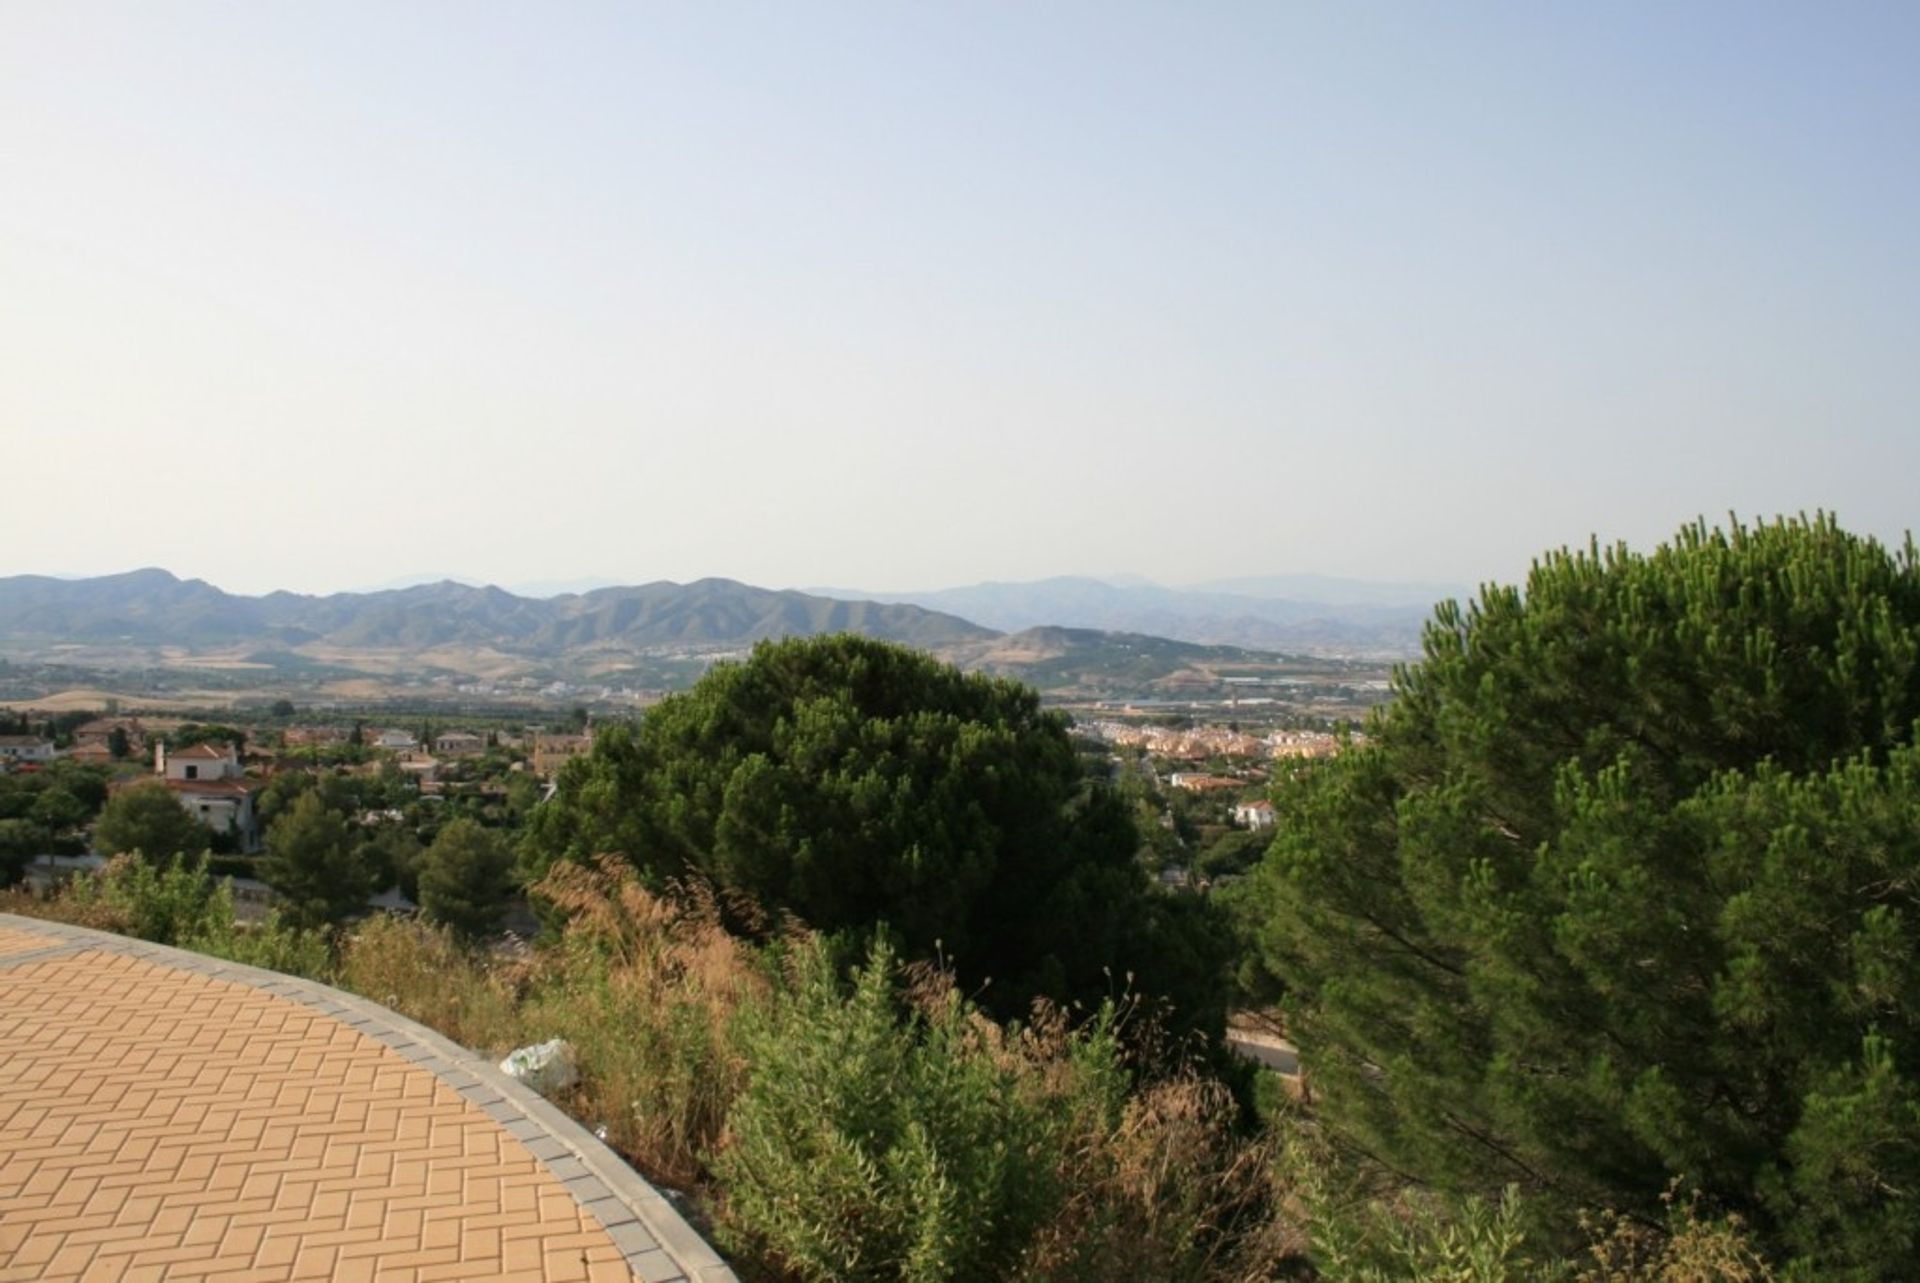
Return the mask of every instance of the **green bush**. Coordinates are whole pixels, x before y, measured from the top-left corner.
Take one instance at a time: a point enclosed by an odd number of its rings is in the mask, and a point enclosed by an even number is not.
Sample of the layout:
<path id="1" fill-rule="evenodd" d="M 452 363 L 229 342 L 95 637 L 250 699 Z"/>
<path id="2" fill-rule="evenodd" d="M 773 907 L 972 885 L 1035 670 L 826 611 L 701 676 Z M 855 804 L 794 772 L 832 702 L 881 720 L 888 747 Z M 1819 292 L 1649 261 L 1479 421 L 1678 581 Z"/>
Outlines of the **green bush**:
<path id="1" fill-rule="evenodd" d="M 1012 1277 L 1032 1238 L 1063 1201 L 1056 1154 L 1075 1106 L 1117 1116 L 1128 1084 L 1109 1025 L 1097 1025 L 1074 1040 L 1072 1059 L 1055 1065 L 1051 1083 L 1032 1073 L 994 1025 L 943 985 L 917 1003 L 903 1002 L 893 952 L 878 944 L 843 994 L 822 947 L 811 943 L 795 951 L 791 987 L 742 1020 L 749 1081 L 727 1119 L 727 1141 L 713 1165 L 725 1196 L 719 1227 L 724 1245 L 771 1259 L 801 1278 L 817 1280 L 994 1280 Z"/>
<path id="2" fill-rule="evenodd" d="M 67 916 L 84 924 L 251 965 L 313 978 L 324 978 L 331 969 L 330 952 L 324 934 L 296 929 L 275 914 L 259 925 L 245 925 L 236 921 L 230 883 L 210 874 L 206 857 L 184 857 L 162 866 L 125 854 L 95 873 L 79 875 L 69 883 L 61 898 Z"/>

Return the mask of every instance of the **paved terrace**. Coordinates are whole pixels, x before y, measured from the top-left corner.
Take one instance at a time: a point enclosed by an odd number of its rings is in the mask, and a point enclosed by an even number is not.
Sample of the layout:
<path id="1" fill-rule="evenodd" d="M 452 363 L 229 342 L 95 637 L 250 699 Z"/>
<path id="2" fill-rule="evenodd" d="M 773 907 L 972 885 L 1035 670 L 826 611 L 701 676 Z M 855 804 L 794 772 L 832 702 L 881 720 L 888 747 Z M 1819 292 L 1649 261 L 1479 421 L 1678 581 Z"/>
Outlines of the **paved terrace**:
<path id="1" fill-rule="evenodd" d="M 364 1000 L 311 982 L 97 932 L 0 914 L 0 1280 L 503 1279 L 731 1283 L 733 1275 L 659 1194 L 590 1135 L 542 1099 L 439 1035 Z"/>

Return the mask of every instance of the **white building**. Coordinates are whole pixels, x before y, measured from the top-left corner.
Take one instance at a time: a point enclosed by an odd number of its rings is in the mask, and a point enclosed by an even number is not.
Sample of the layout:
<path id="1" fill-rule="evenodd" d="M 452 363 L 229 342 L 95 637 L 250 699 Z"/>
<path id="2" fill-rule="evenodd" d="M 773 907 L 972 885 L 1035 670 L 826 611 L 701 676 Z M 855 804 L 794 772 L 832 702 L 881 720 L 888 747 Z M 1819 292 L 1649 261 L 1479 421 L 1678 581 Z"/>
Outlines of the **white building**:
<path id="1" fill-rule="evenodd" d="M 1237 804 L 1234 808 L 1233 817 L 1235 825 L 1258 831 L 1275 825 L 1275 812 L 1271 802 L 1263 799 L 1255 801 Z"/>
<path id="2" fill-rule="evenodd" d="M 53 742 L 33 736 L 9 736 L 0 736 L 0 758 L 14 763 L 46 763 L 54 760 L 55 750 Z"/>
<path id="3" fill-rule="evenodd" d="M 252 801 L 252 789 L 245 779 L 237 753 L 232 746 L 196 745 L 170 754 L 163 742 L 155 748 L 155 772 L 190 814 L 215 832 L 234 834 L 242 851 L 252 851 L 258 847 L 257 824 Z"/>

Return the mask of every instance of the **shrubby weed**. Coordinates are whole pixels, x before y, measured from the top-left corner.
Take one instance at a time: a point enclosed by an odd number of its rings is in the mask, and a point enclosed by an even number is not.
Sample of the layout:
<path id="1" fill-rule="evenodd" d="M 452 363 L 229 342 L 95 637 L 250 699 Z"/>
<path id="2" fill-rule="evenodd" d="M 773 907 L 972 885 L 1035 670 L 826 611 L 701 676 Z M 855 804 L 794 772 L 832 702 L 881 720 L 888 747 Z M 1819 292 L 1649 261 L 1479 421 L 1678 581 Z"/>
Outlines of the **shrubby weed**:
<path id="1" fill-rule="evenodd" d="M 296 929 L 274 913 L 255 925 L 237 921 L 230 882 L 209 872 L 206 856 L 184 857 L 160 866 L 133 855 L 120 855 L 96 872 L 76 874 L 53 898 L 44 901 L 16 893 L 0 909 L 50 917 L 260 967 L 321 980 L 330 974 L 330 953 L 324 933 Z"/>

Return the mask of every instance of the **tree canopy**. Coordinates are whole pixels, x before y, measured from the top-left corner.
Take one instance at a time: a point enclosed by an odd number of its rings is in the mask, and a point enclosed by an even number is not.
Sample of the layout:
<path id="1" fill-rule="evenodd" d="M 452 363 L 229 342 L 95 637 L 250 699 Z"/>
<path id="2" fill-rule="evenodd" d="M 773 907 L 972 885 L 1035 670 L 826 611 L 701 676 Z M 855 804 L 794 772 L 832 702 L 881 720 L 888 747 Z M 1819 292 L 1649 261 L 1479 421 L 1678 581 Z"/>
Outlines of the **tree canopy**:
<path id="1" fill-rule="evenodd" d="M 152 862 L 166 862 L 183 853 L 196 854 L 208 848 L 214 839 L 212 831 L 189 813 L 166 785 L 158 780 L 145 780 L 114 793 L 107 801 L 96 824 L 94 842 L 97 850 L 110 855 L 137 851 Z"/>
<path id="2" fill-rule="evenodd" d="M 364 906 L 373 888 L 373 870 L 341 815 L 327 806 L 318 788 L 300 793 L 271 826 L 260 868 L 261 878 L 284 899 L 288 921 L 299 927 L 318 927 L 342 921 Z"/>
<path id="3" fill-rule="evenodd" d="M 442 829 L 420 859 L 418 885 L 420 905 L 427 917 L 466 938 L 481 936 L 498 926 L 513 888 L 513 851 L 504 838 L 469 818 L 456 818 Z"/>
<path id="4" fill-rule="evenodd" d="M 1013 682 L 966 674 L 907 648 L 846 635 L 761 643 L 745 663 L 718 666 L 691 691 L 655 706 L 636 731 L 611 727 L 560 773 L 557 797 L 533 815 L 525 853 L 534 875 L 553 861 L 622 853 L 655 878 L 695 874 L 828 932 L 887 924 L 910 956 L 949 960 L 971 987 L 992 978 L 982 998 L 1000 1011 L 1021 1011 L 1033 996 L 1092 997 L 1121 991 L 1129 968 L 1148 991 L 1180 994 L 1189 1021 L 1217 1021 L 1218 964 L 1192 936 L 1202 925 L 1195 916 L 1161 912 L 1133 860 L 1137 837 L 1105 783 L 1085 776 L 1061 718 L 1042 709 L 1036 693 Z M 1154 970 L 1164 936 L 1182 945 L 1163 952 L 1180 976 Z"/>
<path id="5" fill-rule="evenodd" d="M 1920 891 L 1920 558 L 1846 533 L 1826 516 L 1723 529 L 1694 525 L 1649 556 L 1597 546 L 1538 560 L 1524 588 L 1489 587 L 1466 609 L 1445 602 L 1425 633 L 1425 660 L 1396 675 L 1397 699 L 1370 722 L 1367 741 L 1276 791 L 1277 837 L 1243 900 L 1335 1130 L 1395 1169 L 1448 1187 L 1492 1191 L 1513 1180 L 1572 1206 L 1603 1204 L 1651 1212 L 1676 1176 L 1752 1219 L 1777 1247 L 1822 1278 L 1920 1277 L 1920 976 L 1914 950 Z"/>

